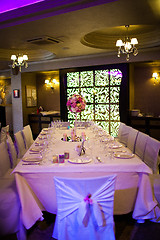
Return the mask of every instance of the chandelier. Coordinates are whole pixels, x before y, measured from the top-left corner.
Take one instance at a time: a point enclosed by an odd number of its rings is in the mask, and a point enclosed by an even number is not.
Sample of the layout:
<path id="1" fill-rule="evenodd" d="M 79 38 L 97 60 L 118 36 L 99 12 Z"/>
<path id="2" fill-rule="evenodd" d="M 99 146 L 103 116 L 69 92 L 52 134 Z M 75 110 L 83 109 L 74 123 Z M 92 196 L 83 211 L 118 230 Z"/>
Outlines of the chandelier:
<path id="1" fill-rule="evenodd" d="M 17 65 L 19 67 L 19 71 L 21 72 L 21 68 L 23 65 L 26 69 L 28 66 L 28 62 L 27 64 L 28 56 L 27 55 L 23 55 L 19 54 L 18 56 L 14 55 L 11 56 L 11 60 L 13 61 L 12 66 L 12 68 L 15 68 Z"/>
<path id="2" fill-rule="evenodd" d="M 129 57 L 132 52 L 135 57 L 138 53 L 138 51 L 136 47 L 134 46 L 139 43 L 138 42 L 137 38 L 131 38 L 131 40 L 129 36 L 127 36 L 128 32 L 129 25 L 126 25 L 127 33 L 125 38 L 123 42 L 121 39 L 117 40 L 116 45 L 118 48 L 118 57 L 120 57 L 121 52 L 125 54 L 126 54 L 126 60 L 129 61 Z"/>

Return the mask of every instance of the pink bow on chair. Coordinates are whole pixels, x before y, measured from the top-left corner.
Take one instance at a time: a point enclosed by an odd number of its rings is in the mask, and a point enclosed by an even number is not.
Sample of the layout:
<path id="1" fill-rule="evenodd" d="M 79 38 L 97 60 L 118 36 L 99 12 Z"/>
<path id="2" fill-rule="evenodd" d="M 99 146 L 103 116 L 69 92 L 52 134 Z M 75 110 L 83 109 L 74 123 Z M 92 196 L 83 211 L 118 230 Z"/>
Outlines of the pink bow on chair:
<path id="1" fill-rule="evenodd" d="M 91 199 L 92 195 L 89 193 L 84 199 L 85 202 L 89 202 L 87 203 L 91 205 L 93 204 L 93 200 Z"/>

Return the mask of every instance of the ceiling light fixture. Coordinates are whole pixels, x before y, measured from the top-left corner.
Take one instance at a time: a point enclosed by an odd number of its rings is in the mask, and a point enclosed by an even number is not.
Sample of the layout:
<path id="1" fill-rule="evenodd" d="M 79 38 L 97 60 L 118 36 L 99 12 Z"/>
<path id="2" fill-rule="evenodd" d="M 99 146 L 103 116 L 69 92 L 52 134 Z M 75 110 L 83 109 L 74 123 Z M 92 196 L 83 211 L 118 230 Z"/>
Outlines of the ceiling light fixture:
<path id="1" fill-rule="evenodd" d="M 139 43 L 138 42 L 137 38 L 132 38 L 130 39 L 129 35 L 128 37 L 128 31 L 129 25 L 124 26 L 126 27 L 127 31 L 126 36 L 124 40 L 124 43 L 121 39 L 117 40 L 116 45 L 118 48 L 118 57 L 120 57 L 121 52 L 127 55 L 126 58 L 127 61 L 129 61 L 129 57 L 132 52 L 135 57 L 138 53 L 138 51 L 136 47 L 134 46 Z"/>
<path id="2" fill-rule="evenodd" d="M 21 72 L 21 68 L 23 65 L 26 69 L 28 66 L 28 62 L 27 64 L 28 58 L 28 56 L 27 55 L 23 55 L 19 54 L 20 55 L 11 55 L 11 60 L 13 61 L 12 66 L 12 68 L 15 68 L 17 65 L 19 67 L 19 71 Z"/>

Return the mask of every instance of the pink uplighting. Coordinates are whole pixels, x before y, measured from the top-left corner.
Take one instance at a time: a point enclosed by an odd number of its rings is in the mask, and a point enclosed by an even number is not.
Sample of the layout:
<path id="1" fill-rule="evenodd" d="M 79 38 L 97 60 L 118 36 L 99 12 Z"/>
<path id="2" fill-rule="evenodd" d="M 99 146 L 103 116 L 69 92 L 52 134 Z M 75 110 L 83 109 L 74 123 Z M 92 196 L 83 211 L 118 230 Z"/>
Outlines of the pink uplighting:
<path id="1" fill-rule="evenodd" d="M 6 12 L 20 8 L 26 6 L 40 2 L 46 1 L 44 0 L 20 0 L 22 1 L 16 0 L 8 0 L 6 3 L 6 0 L 1 0 L 0 9 L 0 14 Z"/>

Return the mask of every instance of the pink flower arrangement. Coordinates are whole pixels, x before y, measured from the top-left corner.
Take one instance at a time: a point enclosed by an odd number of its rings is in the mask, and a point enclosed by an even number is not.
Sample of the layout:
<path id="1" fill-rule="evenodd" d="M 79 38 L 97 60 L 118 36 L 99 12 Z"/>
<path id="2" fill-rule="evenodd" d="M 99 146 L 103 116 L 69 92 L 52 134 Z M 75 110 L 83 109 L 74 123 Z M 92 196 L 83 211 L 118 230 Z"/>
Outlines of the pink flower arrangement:
<path id="1" fill-rule="evenodd" d="M 67 103 L 67 107 L 69 110 L 70 111 L 74 113 L 77 113 L 82 111 L 85 110 L 86 102 L 84 98 L 80 95 L 76 94 L 72 95 L 68 100 Z"/>

